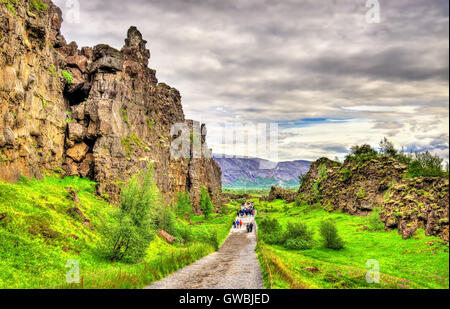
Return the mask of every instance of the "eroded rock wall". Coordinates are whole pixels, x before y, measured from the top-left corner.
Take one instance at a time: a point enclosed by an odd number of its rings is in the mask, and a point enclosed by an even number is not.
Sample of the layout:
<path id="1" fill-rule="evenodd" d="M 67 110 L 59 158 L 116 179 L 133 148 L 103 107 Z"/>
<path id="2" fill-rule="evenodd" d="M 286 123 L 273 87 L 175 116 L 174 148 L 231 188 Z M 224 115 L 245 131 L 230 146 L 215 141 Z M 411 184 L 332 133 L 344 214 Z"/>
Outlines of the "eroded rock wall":
<path id="1" fill-rule="evenodd" d="M 385 224 L 386 229 L 397 228 L 404 238 L 410 238 L 418 228 L 423 228 L 427 235 L 436 235 L 448 241 L 449 181 L 444 178 L 423 178 L 405 179 L 404 176 L 407 170 L 407 166 L 390 157 L 377 157 L 361 162 L 355 160 L 347 159 L 343 164 L 322 158 L 311 164 L 310 170 L 305 176 L 298 193 L 304 201 L 311 205 L 318 203 L 328 211 L 338 210 L 354 215 L 366 216 L 370 214 L 375 207 L 380 208 L 380 218 Z"/>
<path id="2" fill-rule="evenodd" d="M 118 50 L 104 44 L 79 49 L 75 42 L 66 43 L 59 30 L 62 22 L 61 11 L 49 1 L 44 1 L 48 9 L 37 14 L 31 14 L 27 2 L 18 4 L 14 14 L 4 6 L 0 6 L 0 69 L 0 122 L 2 129 L 0 136 L 0 179 L 6 181 L 17 181 L 21 175 L 32 177 L 57 170 L 67 175 L 88 177 L 98 182 L 98 193 L 114 201 L 118 201 L 120 185 L 150 163 L 154 168 L 154 174 L 160 190 L 169 202 L 178 191 L 189 191 L 197 211 L 201 185 L 205 186 L 216 203 L 220 201 L 221 185 L 221 171 L 217 164 L 209 157 L 175 159 L 171 156 L 170 145 L 177 136 L 170 135 L 173 124 L 186 123 L 178 90 L 158 81 L 153 70 L 148 67 L 150 53 L 140 32 L 134 27 L 129 28 L 123 49 Z M 200 141 L 202 148 L 207 148 L 204 125 L 197 124 L 203 128 Z"/>
<path id="3" fill-rule="evenodd" d="M 69 105 L 62 92 L 64 83 L 57 69 L 65 65 L 64 57 L 54 49 L 66 44 L 59 31 L 62 20 L 60 10 L 47 1 L 48 9 L 40 14 L 29 7 L 28 2 L 23 1 L 12 13 L 2 2 L 0 6 L 0 179 L 7 181 L 17 181 L 22 174 L 28 177 L 41 177 L 42 170 L 52 170 L 60 166 L 63 160 L 66 123 L 66 111 Z"/>

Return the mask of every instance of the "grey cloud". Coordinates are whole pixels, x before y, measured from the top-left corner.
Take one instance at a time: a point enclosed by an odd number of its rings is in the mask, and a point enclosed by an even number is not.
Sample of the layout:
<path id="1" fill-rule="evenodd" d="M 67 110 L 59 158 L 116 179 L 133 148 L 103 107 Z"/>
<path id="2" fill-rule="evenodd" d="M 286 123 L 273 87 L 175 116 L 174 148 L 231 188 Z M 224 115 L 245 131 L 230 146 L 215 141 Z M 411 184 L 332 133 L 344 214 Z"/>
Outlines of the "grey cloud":
<path id="1" fill-rule="evenodd" d="M 207 119 L 212 122 L 230 121 L 238 115 L 242 121 L 268 121 L 289 120 L 310 117 L 365 117 L 375 119 L 374 130 L 388 130 L 394 136 L 403 128 L 402 123 L 410 123 L 418 132 L 432 128 L 434 124 L 416 120 L 414 116 L 448 114 L 449 51 L 448 46 L 448 0 L 398 0 L 394 1 L 380 0 L 381 23 L 368 25 L 364 22 L 365 1 L 357 0 L 282 0 L 226 0 L 136 0 L 124 2 L 117 0 L 81 0 L 81 24 L 63 24 L 63 33 L 68 41 L 75 40 L 81 46 L 105 43 L 121 49 L 129 25 L 135 25 L 141 30 L 151 52 L 150 67 L 157 69 L 157 78 L 180 90 L 187 117 Z M 418 105 L 416 113 L 406 116 L 399 112 L 374 113 L 366 111 L 352 112 L 340 108 L 344 105 Z M 226 113 L 216 110 L 218 106 L 226 107 Z M 55 0 L 64 9 L 65 0 Z"/>

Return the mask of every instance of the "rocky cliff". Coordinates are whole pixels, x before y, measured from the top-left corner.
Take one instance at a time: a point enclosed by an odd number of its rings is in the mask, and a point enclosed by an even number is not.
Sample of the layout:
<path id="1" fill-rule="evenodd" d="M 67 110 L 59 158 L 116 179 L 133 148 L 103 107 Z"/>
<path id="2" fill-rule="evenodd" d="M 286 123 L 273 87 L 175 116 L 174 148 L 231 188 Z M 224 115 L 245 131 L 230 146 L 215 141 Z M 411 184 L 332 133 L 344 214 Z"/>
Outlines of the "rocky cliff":
<path id="1" fill-rule="evenodd" d="M 177 191 L 189 191 L 195 206 L 198 206 L 200 187 L 205 186 L 211 194 L 214 202 L 218 202 L 221 189 L 221 172 L 219 166 L 209 157 L 175 159 L 171 154 L 171 143 L 181 133 L 171 131 L 174 124 L 183 124 L 192 129 L 194 122 L 185 119 L 178 90 L 158 81 L 154 71 L 148 67 L 150 53 L 140 32 L 134 27 L 129 28 L 123 49 L 117 50 L 105 44 L 79 49 L 75 42 L 67 44 L 60 32 L 62 20 L 60 10 L 49 1 L 43 1 L 43 5 L 36 9 L 27 1 L 8 6 L 0 5 L 0 123 L 3 129 L 0 135 L 0 180 L 15 181 L 22 175 L 29 177 L 40 177 L 44 173 L 57 170 L 65 174 L 91 178 L 99 183 L 97 192 L 115 202 L 118 197 L 120 184 L 148 164 L 152 164 L 159 189 L 170 200 Z M 204 129 L 200 139 L 202 149 L 207 148 Z"/>
<path id="2" fill-rule="evenodd" d="M 312 163 L 309 171 L 305 176 L 298 192 L 299 197 L 310 205 L 318 203 L 329 211 L 337 210 L 354 215 L 368 216 L 375 207 L 380 208 L 380 218 L 385 224 L 386 229 L 398 228 L 404 239 L 411 237 L 418 228 L 423 228 L 427 235 L 437 235 L 448 242 L 449 178 L 426 178 L 422 177 L 410 179 L 403 178 L 408 167 L 391 157 L 377 157 L 362 161 L 347 159 L 343 164 L 322 158 Z"/>

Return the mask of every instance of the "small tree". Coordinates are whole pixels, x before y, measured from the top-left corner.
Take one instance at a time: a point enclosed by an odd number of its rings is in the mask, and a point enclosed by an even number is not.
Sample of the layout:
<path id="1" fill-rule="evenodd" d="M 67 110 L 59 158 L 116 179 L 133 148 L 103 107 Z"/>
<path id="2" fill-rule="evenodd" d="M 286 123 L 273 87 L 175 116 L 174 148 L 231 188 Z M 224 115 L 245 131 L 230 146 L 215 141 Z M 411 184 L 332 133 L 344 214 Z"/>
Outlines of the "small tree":
<path id="1" fill-rule="evenodd" d="M 207 218 L 208 218 L 211 213 L 213 209 L 213 208 L 210 196 L 205 187 L 203 186 L 201 187 L 200 200 L 200 207 L 206 219 Z"/>
<path id="2" fill-rule="evenodd" d="M 353 146 L 350 148 L 353 155 L 357 157 L 360 156 L 376 156 L 377 154 L 377 153 L 370 145 L 366 144 L 360 146 L 358 145 Z"/>
<path id="3" fill-rule="evenodd" d="M 444 177 L 449 174 L 447 174 L 442 165 L 443 159 L 436 155 L 432 155 L 429 151 L 422 153 L 415 153 L 413 158 L 410 163 L 408 171 L 408 177 L 417 177 L 421 176 L 430 177 Z"/>
<path id="4" fill-rule="evenodd" d="M 121 194 L 120 206 L 114 215 L 115 220 L 104 228 L 103 233 L 103 241 L 100 245 L 100 249 L 104 256 L 113 261 L 135 262 L 143 258 L 146 250 L 150 242 L 154 237 L 155 225 L 154 226 L 155 206 L 159 201 L 159 194 L 153 178 L 153 169 L 147 168 L 130 179 L 122 189 Z"/>
<path id="5" fill-rule="evenodd" d="M 344 245 L 343 241 L 338 234 L 338 231 L 334 221 L 330 220 L 325 220 L 321 222 L 320 227 L 320 233 L 322 237 L 323 241 L 325 247 L 330 249 L 337 250 L 341 249 L 345 246 Z"/>
<path id="6" fill-rule="evenodd" d="M 191 210 L 191 200 L 188 193 L 180 191 L 180 192 L 177 193 L 177 212 L 179 216 L 186 216 Z"/>
<path id="7" fill-rule="evenodd" d="M 386 156 L 392 157 L 396 157 L 398 153 L 399 152 L 395 149 L 394 144 L 385 137 L 379 142 L 380 153 Z"/>

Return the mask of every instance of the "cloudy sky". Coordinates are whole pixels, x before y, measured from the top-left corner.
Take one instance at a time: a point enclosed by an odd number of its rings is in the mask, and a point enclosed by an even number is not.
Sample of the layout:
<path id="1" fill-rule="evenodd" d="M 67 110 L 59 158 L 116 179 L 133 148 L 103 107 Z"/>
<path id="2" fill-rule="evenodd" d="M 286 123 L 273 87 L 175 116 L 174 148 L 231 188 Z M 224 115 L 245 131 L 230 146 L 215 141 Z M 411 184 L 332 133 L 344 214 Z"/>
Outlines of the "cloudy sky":
<path id="1" fill-rule="evenodd" d="M 373 17 L 373 9 L 366 8 L 366 0 L 138 0 L 79 0 L 79 21 L 73 6 L 74 0 L 55 0 L 66 16 L 62 31 L 67 41 L 76 41 L 80 47 L 106 43 L 121 49 L 129 25 L 136 25 L 147 41 L 151 54 L 150 67 L 157 70 L 158 79 L 180 90 L 186 117 L 208 123 L 208 140 L 215 153 L 245 154 L 244 142 L 233 146 L 231 139 L 222 138 L 223 132 L 230 132 L 229 124 L 251 124 L 278 123 L 278 160 L 313 159 L 323 156 L 342 158 L 351 145 L 365 143 L 375 146 L 384 135 L 408 151 L 421 151 L 428 149 L 449 160 L 449 0 L 379 0 L 380 23 L 367 23 L 367 17 Z M 260 153 L 261 157 L 276 158 Z"/>

